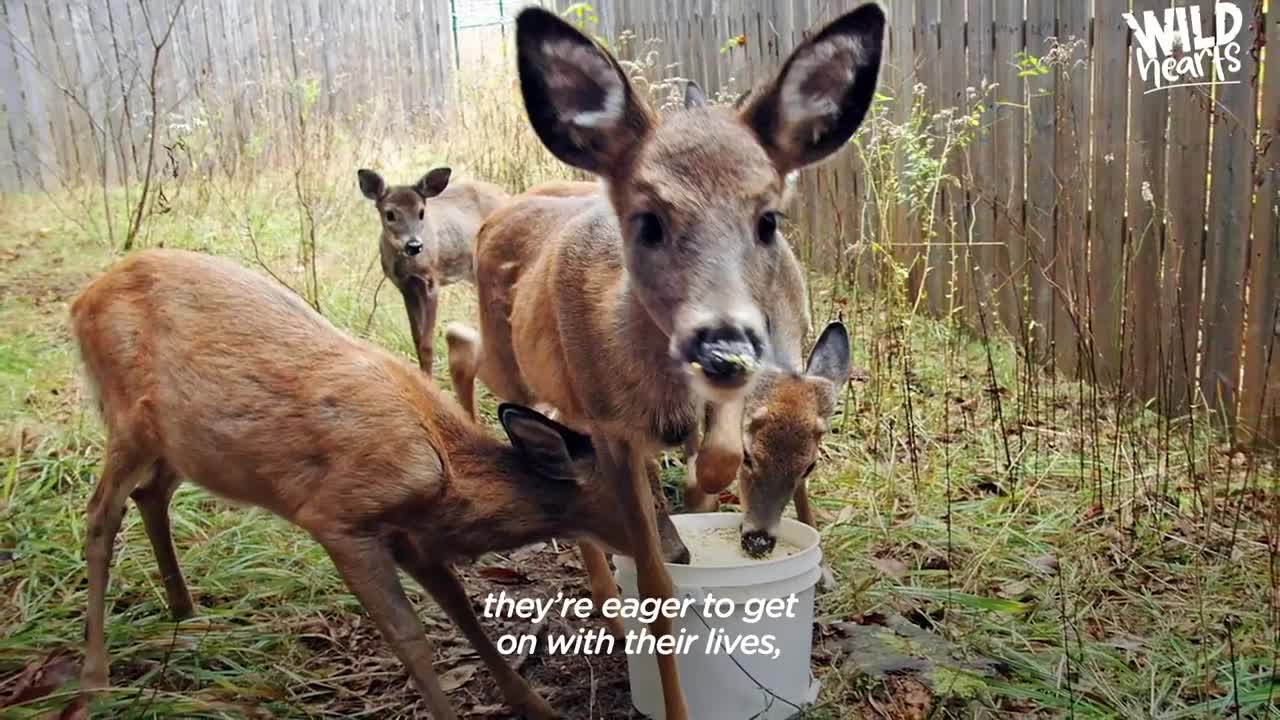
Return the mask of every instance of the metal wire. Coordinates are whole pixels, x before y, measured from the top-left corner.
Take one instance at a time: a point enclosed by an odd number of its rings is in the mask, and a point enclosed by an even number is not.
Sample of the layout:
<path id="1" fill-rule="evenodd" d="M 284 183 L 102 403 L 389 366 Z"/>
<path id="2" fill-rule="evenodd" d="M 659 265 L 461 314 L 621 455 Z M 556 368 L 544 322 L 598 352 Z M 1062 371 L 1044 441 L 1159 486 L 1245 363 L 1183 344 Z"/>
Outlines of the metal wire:
<path id="1" fill-rule="evenodd" d="M 807 711 L 801 706 L 775 693 L 761 683 L 748 671 L 742 665 L 736 658 L 732 652 L 726 655 L 747 678 L 769 697 L 764 709 L 752 716 L 749 720 L 755 720 L 766 715 L 773 706 L 775 700 L 780 701 L 795 709 L 797 713 L 791 718 L 803 718 L 807 716 Z M 708 631 L 713 630 L 707 621 L 695 607 L 692 612 L 700 621 Z"/>

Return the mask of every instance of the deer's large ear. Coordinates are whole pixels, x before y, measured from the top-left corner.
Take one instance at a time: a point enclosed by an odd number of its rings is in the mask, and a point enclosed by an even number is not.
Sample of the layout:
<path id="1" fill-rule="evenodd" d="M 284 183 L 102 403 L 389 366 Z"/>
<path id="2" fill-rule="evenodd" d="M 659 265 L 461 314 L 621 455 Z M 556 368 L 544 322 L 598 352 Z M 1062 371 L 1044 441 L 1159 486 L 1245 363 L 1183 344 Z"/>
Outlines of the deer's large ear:
<path id="1" fill-rule="evenodd" d="M 884 11 L 874 3 L 869 3 L 841 16 L 794 50 L 772 83 L 750 98 L 741 117 L 755 132 L 783 173 L 820 161 L 844 145 L 861 124 L 873 100 L 881 61 L 885 21 Z"/>
<path id="2" fill-rule="evenodd" d="M 448 167 L 434 168 L 417 181 L 414 186 L 415 191 L 424 199 L 430 198 L 440 194 L 447 188 L 451 175 L 451 169 Z"/>
<path id="3" fill-rule="evenodd" d="M 837 321 L 829 324 L 824 330 L 817 341 L 809 357 L 806 371 L 807 375 L 825 378 L 838 388 L 843 386 L 849 379 L 851 366 L 851 357 L 850 338 L 847 330 L 843 324 Z"/>
<path id="4" fill-rule="evenodd" d="M 705 93 L 695 81 L 689 80 L 686 85 L 684 100 L 684 107 L 688 109 L 703 107 L 709 104 Z"/>
<path id="5" fill-rule="evenodd" d="M 384 179 L 377 172 L 366 169 L 359 169 L 357 172 L 359 186 L 365 197 L 376 202 L 385 194 L 386 186 Z"/>
<path id="6" fill-rule="evenodd" d="M 590 438 L 566 427 L 529 408 L 517 404 L 503 403 L 498 407 L 498 418 L 513 445 L 540 475 L 569 482 L 576 482 L 580 479 L 575 471 L 575 462 L 594 453 Z"/>
<path id="7" fill-rule="evenodd" d="M 554 14 L 537 7 L 530 7 L 519 13 L 516 23 L 517 62 L 523 100 L 531 125 L 542 142 L 558 159 L 572 166 L 607 177 L 618 168 L 637 147 L 654 122 L 649 110 L 638 100 L 620 67 L 600 46 Z"/>

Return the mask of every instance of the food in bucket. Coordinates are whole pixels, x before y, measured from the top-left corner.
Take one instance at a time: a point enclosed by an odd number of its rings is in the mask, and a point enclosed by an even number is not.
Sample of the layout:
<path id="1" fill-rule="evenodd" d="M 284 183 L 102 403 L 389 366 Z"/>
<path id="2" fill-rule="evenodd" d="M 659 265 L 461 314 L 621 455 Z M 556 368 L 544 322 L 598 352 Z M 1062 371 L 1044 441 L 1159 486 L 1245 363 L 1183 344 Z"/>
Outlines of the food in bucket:
<path id="1" fill-rule="evenodd" d="M 723 527 L 681 532 L 682 537 L 691 554 L 690 566 L 711 567 L 737 565 L 747 562 L 756 562 L 786 558 L 797 554 L 803 549 L 779 537 L 772 553 L 761 557 L 752 557 L 741 548 L 739 529 L 734 527 Z"/>

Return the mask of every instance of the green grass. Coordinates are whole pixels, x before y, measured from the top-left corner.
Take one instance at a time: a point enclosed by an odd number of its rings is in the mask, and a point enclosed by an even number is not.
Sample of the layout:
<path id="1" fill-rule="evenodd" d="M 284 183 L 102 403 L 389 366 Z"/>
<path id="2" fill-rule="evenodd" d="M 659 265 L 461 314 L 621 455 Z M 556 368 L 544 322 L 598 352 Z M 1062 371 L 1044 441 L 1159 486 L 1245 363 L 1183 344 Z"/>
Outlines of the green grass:
<path id="1" fill-rule="evenodd" d="M 878 294 L 835 291 L 819 279 L 814 288 L 818 324 L 841 307 L 855 330 L 855 364 L 870 369 L 869 380 L 853 384 L 811 485 L 823 518 L 824 550 L 840 582 L 820 598 L 821 625 L 903 616 L 930 631 L 939 644 L 924 646 L 890 635 L 901 651 L 930 656 L 935 710 L 954 716 L 1201 717 L 1240 717 L 1278 717 L 1276 558 L 1280 518 L 1276 456 L 1240 456 L 1204 430 L 1139 412 L 1115 414 L 1105 393 L 1096 409 L 1087 388 L 1022 365 L 1008 340 L 989 341 L 1002 412 L 994 412 L 984 343 L 936 320 L 908 317 Z M 184 571 L 201 607 L 199 617 L 176 626 L 167 620 L 162 588 L 137 513 L 127 514 L 113 571 L 108 632 L 115 690 L 101 701 L 104 714 L 133 717 L 394 717 L 406 709 L 377 699 L 386 688 L 404 689 L 404 676 L 314 542 L 266 512 L 231 507 L 186 486 L 174 498 L 174 533 Z M 0 682 L 59 648 L 79 647 L 84 604 L 83 516 L 100 458 L 102 428 L 87 404 L 64 319 L 77 287 L 118 257 L 75 203 L 26 198 L 5 200 L 0 210 L 0 601 Z M 288 176 L 262 175 L 248 185 L 190 189 L 170 212 L 150 219 L 142 244 L 199 249 L 269 268 L 292 286 L 302 288 L 297 213 Z M 318 181 L 326 212 L 318 233 L 319 304 L 326 315 L 348 331 L 411 357 L 404 308 L 376 265 L 375 220 L 345 169 Z M 838 648 L 818 670 L 826 688 L 815 718 L 839 718 L 894 706 L 893 686 L 859 672 Z M 471 288 L 446 289 L 441 322 L 475 317 Z M 35 718 L 66 703 L 73 685 L 0 715 Z M 981 675 L 962 669 L 979 660 L 999 671 Z"/>

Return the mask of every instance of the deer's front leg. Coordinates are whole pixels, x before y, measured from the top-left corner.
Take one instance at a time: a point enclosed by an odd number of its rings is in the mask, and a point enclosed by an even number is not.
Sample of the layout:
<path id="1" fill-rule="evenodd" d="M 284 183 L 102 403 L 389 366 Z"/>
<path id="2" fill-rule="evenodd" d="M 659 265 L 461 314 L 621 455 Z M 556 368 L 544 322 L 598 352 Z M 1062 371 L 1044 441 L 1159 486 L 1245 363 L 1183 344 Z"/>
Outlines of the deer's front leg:
<path id="1" fill-rule="evenodd" d="M 743 427 L 745 400 L 740 398 L 729 402 L 708 405 L 706 417 L 706 427 L 695 465 L 697 485 L 701 492 L 716 497 L 736 479 L 744 456 Z"/>
<path id="2" fill-rule="evenodd" d="M 439 285 L 435 278 L 414 276 L 407 279 L 402 289 L 415 350 L 422 370 L 428 375 L 432 374 L 434 357 L 434 330 L 437 316 Z"/>
<path id="3" fill-rule="evenodd" d="M 463 585 L 451 567 L 426 562 L 415 555 L 402 563 L 406 570 L 427 590 L 463 633 L 489 668 L 508 702 L 513 708 L 523 711 L 527 716 L 536 720 L 551 720 L 559 717 L 551 707 L 507 662 L 484 631 L 476 615 Z"/>
<path id="4" fill-rule="evenodd" d="M 807 491 L 807 481 L 801 480 L 793 495 L 798 520 L 816 530 L 817 528 L 814 514 Z"/>
<path id="5" fill-rule="evenodd" d="M 396 565 L 389 548 L 374 538 L 341 536 L 318 539 L 325 548 L 345 582 L 360 602 L 396 655 L 406 667 L 425 700 L 435 720 L 456 720 L 456 716 L 440 686 L 433 667 L 434 649 L 404 592 L 398 577 Z"/>
<path id="6" fill-rule="evenodd" d="M 618 591 L 611 567 L 605 553 L 600 547 L 589 541 L 583 540 L 578 543 L 579 550 L 588 579 L 593 602 L 598 612 L 608 600 L 618 598 Z M 621 617 L 605 617 L 606 624 L 611 634 L 620 641 L 625 638 L 625 629 Z"/>
<path id="7" fill-rule="evenodd" d="M 816 520 L 807 491 L 807 481 L 802 480 L 793 494 L 793 499 L 796 508 L 797 520 L 817 530 Z M 820 567 L 821 573 L 818 586 L 820 590 L 828 591 L 836 588 L 836 579 L 828 561 L 825 557 Z"/>
<path id="8" fill-rule="evenodd" d="M 686 474 L 684 496 L 684 512 L 714 512 L 719 509 L 719 498 L 718 494 L 704 492 L 699 485 L 698 481 L 697 472 L 701 434 L 695 430 L 688 435 L 683 444 L 685 459 Z"/>
<path id="9" fill-rule="evenodd" d="M 657 525 L 656 511 L 647 470 L 645 455 L 625 441 L 611 439 L 599 444 L 598 457 L 605 475 L 612 484 L 620 505 L 620 514 L 633 548 L 633 555 L 637 570 L 639 593 L 645 598 L 668 599 L 673 597 L 673 586 L 663 559 Z M 666 720 L 688 720 L 688 711 L 677 668 L 675 655 L 659 653 L 656 658 L 663 689 Z M 672 635 L 673 619 L 660 615 L 650 626 L 650 630 L 657 638 Z"/>

